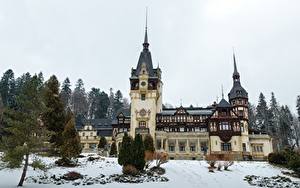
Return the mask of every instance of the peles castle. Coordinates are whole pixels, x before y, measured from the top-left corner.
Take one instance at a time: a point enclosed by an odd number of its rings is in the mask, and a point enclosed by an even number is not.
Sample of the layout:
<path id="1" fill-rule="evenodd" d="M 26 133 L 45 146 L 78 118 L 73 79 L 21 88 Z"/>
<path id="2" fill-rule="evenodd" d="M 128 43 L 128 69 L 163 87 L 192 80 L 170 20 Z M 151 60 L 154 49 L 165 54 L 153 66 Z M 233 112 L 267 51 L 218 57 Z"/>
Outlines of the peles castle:
<path id="1" fill-rule="evenodd" d="M 163 108 L 162 98 L 163 86 L 161 69 L 153 67 L 146 27 L 142 53 L 140 54 L 137 67 L 131 70 L 130 83 L 130 90 L 131 108 L 126 111 L 120 112 L 110 125 L 106 125 L 106 127 L 111 127 L 111 132 L 105 135 L 109 137 L 117 143 L 117 148 L 119 148 L 124 133 L 128 132 L 130 136 L 150 134 L 153 138 L 156 149 L 168 152 L 170 159 L 200 159 L 207 154 L 222 155 L 226 154 L 231 155 L 237 160 L 250 159 L 265 159 L 272 151 L 272 138 L 268 135 L 250 130 L 248 126 L 248 92 L 242 87 L 239 74 L 236 63 L 235 56 L 233 56 L 234 65 L 233 80 L 233 85 L 231 90 L 228 95 L 228 102 L 223 96 L 221 101 L 205 108 L 197 107 L 185 107 L 181 106 L 177 108 Z M 94 144 L 98 143 L 88 142 L 88 136 L 86 140 L 82 139 L 82 143 L 86 146 L 90 143 Z M 85 127 L 85 131 L 95 129 L 90 125 Z M 82 138 L 82 132 L 79 132 Z M 96 138 L 96 132 L 94 138 Z"/>

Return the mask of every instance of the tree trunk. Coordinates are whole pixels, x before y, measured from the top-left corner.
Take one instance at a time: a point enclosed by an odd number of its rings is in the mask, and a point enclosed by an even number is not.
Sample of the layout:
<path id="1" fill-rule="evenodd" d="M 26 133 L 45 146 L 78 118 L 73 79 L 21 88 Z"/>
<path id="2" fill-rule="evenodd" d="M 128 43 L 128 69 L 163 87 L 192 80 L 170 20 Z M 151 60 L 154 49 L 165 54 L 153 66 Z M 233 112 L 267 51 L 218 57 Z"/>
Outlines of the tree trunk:
<path id="1" fill-rule="evenodd" d="M 25 179 L 28 166 L 29 156 L 29 154 L 26 154 L 25 157 L 25 164 L 23 168 L 23 170 L 20 181 L 19 182 L 18 186 L 23 186 L 23 183 Z"/>

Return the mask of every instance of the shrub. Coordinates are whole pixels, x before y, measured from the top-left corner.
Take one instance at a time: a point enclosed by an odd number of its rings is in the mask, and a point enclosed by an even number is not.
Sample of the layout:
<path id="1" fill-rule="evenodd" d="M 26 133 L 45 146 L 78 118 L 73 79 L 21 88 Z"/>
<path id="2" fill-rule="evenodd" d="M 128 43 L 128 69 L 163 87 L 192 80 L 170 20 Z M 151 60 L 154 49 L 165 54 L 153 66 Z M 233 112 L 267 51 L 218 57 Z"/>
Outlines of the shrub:
<path id="1" fill-rule="evenodd" d="M 210 168 L 217 168 L 215 167 L 217 160 L 217 156 L 213 155 L 207 155 L 206 158 L 207 163 L 208 163 Z"/>
<path id="2" fill-rule="evenodd" d="M 145 152 L 145 157 L 144 157 L 146 164 L 145 162 L 145 167 L 146 169 L 149 168 L 150 164 L 153 162 L 154 158 L 154 152 L 147 150 Z"/>
<path id="3" fill-rule="evenodd" d="M 287 164 L 287 160 L 285 155 L 283 154 L 285 153 L 271 153 L 268 155 L 268 159 L 269 163 L 276 164 L 285 165 Z"/>
<path id="4" fill-rule="evenodd" d="M 161 167 L 159 166 L 165 163 L 167 163 L 169 158 L 168 153 L 164 152 L 165 151 L 161 151 L 159 152 L 155 152 L 154 157 L 156 158 L 154 158 L 156 161 L 156 167 Z"/>
<path id="5" fill-rule="evenodd" d="M 39 169 L 45 171 L 46 170 L 46 166 L 42 161 L 41 159 L 35 158 L 31 164 L 31 165 L 34 170 Z"/>
<path id="6" fill-rule="evenodd" d="M 62 158 L 55 161 L 55 163 L 56 165 L 66 167 L 75 167 L 76 166 L 76 162 L 75 164 L 72 160 L 64 158 Z"/>
<path id="7" fill-rule="evenodd" d="M 220 161 L 218 162 L 217 163 L 217 170 L 220 171 L 221 171 L 223 165 L 221 161 Z"/>
<path id="8" fill-rule="evenodd" d="M 131 175 L 137 175 L 139 172 L 135 166 L 128 164 L 130 165 L 127 165 L 123 166 L 122 172 L 124 173 L 122 174 Z"/>
<path id="9" fill-rule="evenodd" d="M 228 170 L 229 166 L 231 166 L 235 163 L 232 161 L 224 161 L 224 170 Z"/>
<path id="10" fill-rule="evenodd" d="M 114 141 L 111 145 L 110 151 L 109 155 L 112 157 L 118 156 L 117 155 L 117 147 L 115 142 Z"/>
<path id="11" fill-rule="evenodd" d="M 84 176 L 79 173 L 74 171 L 70 171 L 72 172 L 69 172 L 63 175 L 62 179 L 70 181 L 73 181 L 78 179 L 82 179 L 83 177 Z"/>

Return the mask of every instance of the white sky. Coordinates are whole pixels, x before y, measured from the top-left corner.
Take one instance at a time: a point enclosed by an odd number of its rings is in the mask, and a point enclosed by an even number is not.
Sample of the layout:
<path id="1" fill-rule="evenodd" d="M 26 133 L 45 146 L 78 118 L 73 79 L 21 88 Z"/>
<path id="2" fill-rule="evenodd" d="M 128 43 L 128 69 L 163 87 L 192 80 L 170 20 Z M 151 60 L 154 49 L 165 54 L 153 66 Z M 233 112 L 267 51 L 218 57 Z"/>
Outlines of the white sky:
<path id="1" fill-rule="evenodd" d="M 17 76 L 28 71 L 32 73 L 42 71 L 47 79 L 52 74 L 57 75 L 62 82 L 66 76 L 70 77 L 73 85 L 78 78 L 83 78 L 87 91 L 92 87 L 97 87 L 108 92 L 110 87 L 121 90 L 128 98 L 129 86 L 129 79 L 131 68 L 136 66 L 143 42 L 145 19 L 145 6 L 149 7 L 148 23 L 149 27 L 149 40 L 154 66 L 159 62 L 163 75 L 164 88 L 163 101 L 178 106 L 181 98 L 184 105 L 205 106 L 211 104 L 217 96 L 221 97 L 221 87 L 223 83 L 226 94 L 231 90 L 233 66 L 232 59 L 232 47 L 235 47 L 242 84 L 249 94 L 250 101 L 257 103 L 259 93 L 263 92 L 269 100 L 271 91 L 275 92 L 276 97 L 281 104 L 288 104 L 294 111 L 296 97 L 300 92 L 299 80 L 300 54 L 300 0 L 196 0 L 192 1 L 188 0 L 118 0 L 34 0 L 30 1 L 20 0 L 0 0 L 0 70 L 1 74 L 9 68 L 13 69 Z"/>

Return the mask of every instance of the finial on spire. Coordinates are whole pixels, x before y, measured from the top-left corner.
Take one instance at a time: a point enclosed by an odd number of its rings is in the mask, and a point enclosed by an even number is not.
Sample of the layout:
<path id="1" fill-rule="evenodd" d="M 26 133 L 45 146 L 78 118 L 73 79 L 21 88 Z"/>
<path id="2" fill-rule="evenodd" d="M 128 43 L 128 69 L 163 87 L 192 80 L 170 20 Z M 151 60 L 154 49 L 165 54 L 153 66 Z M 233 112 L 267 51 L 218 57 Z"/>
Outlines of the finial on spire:
<path id="1" fill-rule="evenodd" d="M 224 99 L 224 93 L 223 88 L 223 84 L 221 85 L 222 95 L 222 99 Z"/>
<path id="2" fill-rule="evenodd" d="M 237 70 L 236 60 L 234 46 L 233 48 L 233 54 L 234 68 L 234 74 L 237 74 L 235 75 L 239 74 Z"/>
<path id="3" fill-rule="evenodd" d="M 143 42 L 144 49 L 148 49 L 149 44 L 148 41 L 148 37 L 147 33 L 148 27 L 148 7 L 146 7 L 146 19 L 145 23 L 146 21 L 145 26 L 145 31 L 144 44 Z"/>

